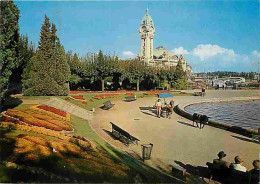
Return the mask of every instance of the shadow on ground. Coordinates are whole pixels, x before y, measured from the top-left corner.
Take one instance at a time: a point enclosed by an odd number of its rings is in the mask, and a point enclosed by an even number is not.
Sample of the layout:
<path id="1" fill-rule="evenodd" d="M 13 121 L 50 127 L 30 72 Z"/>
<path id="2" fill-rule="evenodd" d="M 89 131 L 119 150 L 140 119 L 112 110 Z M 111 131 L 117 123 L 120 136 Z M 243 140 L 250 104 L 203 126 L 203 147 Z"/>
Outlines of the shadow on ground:
<path id="1" fill-rule="evenodd" d="M 177 121 L 178 123 L 188 126 L 195 128 L 198 128 L 195 126 L 181 121 Z"/>
<path id="2" fill-rule="evenodd" d="M 154 114 L 150 113 L 147 112 L 141 111 L 143 113 L 150 116 L 157 117 L 154 113 L 152 113 Z"/>
<path id="3" fill-rule="evenodd" d="M 142 183 L 184 183 L 177 179 L 167 173 L 164 173 L 144 164 L 140 159 L 140 156 L 136 153 L 135 153 L 139 159 L 135 159 L 131 153 L 132 152 L 124 153 L 119 151 L 109 145 L 106 145 L 106 147 L 101 147 L 103 146 L 99 145 L 100 148 L 106 153 L 108 148 L 113 153 L 109 155 L 113 158 L 115 162 L 119 162 L 119 161 L 124 163 L 130 167 L 130 169 L 128 172 L 128 176 L 130 180 L 129 182 Z"/>
<path id="4" fill-rule="evenodd" d="M 207 182 L 209 180 L 209 172 L 207 167 L 198 166 L 194 166 L 189 164 L 184 164 L 184 163 L 180 161 L 176 161 L 176 159 L 174 162 L 181 167 L 187 170 L 185 171 L 187 172 L 194 175 L 195 177 L 196 175 L 196 179 L 200 178 L 203 180 L 201 181 Z M 206 179 L 207 181 L 205 181 Z"/>
<path id="5" fill-rule="evenodd" d="M 0 112 L 6 111 L 8 109 L 14 108 L 20 105 L 21 103 L 22 105 L 22 100 L 18 99 L 20 98 L 16 98 L 9 96 L 11 97 L 8 97 L 4 99 L 0 102 Z"/>
<path id="6" fill-rule="evenodd" d="M 240 140 L 248 142 L 252 142 L 257 143 L 257 142 L 251 140 L 251 139 L 237 136 L 232 135 L 232 137 L 233 137 Z"/>

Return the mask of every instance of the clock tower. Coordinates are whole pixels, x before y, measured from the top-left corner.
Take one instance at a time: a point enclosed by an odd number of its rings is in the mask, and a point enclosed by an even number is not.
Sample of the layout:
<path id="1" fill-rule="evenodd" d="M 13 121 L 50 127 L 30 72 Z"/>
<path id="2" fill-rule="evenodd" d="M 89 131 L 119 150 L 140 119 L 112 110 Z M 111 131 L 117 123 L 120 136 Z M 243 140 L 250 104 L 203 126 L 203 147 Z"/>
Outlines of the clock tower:
<path id="1" fill-rule="evenodd" d="M 142 19 L 141 24 L 139 29 L 139 33 L 141 38 L 141 48 L 140 55 L 139 55 L 141 60 L 143 60 L 148 63 L 152 60 L 153 60 L 153 39 L 155 31 L 154 24 L 153 26 L 153 21 L 149 13 L 148 9 L 147 8 L 145 16 Z"/>

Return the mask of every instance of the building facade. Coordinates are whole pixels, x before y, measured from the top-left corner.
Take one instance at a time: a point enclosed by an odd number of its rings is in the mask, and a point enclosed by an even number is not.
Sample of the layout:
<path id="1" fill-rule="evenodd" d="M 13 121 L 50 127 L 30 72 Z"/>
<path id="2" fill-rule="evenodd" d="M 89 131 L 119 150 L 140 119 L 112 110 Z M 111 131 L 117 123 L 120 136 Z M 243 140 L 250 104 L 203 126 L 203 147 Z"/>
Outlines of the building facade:
<path id="1" fill-rule="evenodd" d="M 142 19 L 141 24 L 139 29 L 139 33 L 141 38 L 141 45 L 140 54 L 138 55 L 139 59 L 146 62 L 149 66 L 166 67 L 176 67 L 179 60 L 181 61 L 183 69 L 187 74 L 191 74 L 192 72 L 192 68 L 187 63 L 187 61 L 183 55 L 178 56 L 173 54 L 173 53 L 162 46 L 157 47 L 154 51 L 153 40 L 155 32 L 155 28 L 153 22 L 148 10 L 147 8 L 146 13 Z"/>

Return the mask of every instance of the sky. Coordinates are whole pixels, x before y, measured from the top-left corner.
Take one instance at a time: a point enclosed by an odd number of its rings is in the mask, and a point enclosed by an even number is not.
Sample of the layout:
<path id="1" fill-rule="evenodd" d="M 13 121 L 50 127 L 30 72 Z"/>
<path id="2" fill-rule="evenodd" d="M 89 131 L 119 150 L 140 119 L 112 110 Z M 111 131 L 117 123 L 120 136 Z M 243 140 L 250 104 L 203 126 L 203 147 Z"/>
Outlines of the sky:
<path id="1" fill-rule="evenodd" d="M 246 1 L 242 0 L 238 1 L 229 1 L 225 0 L 211 1 L 182 1 L 177 1 L 67 1 L 60 2 L 58 1 L 14 1 L 20 11 L 20 17 L 19 24 L 21 34 L 27 34 L 30 40 L 37 46 L 39 39 L 41 26 L 43 23 L 45 14 L 50 18 L 50 22 L 55 24 L 58 31 L 57 33 L 66 51 L 71 51 L 82 56 L 90 52 L 97 53 L 100 49 L 105 53 L 116 54 L 121 58 L 135 57 L 140 51 L 140 43 L 139 26 L 147 8 L 153 20 L 155 29 L 154 42 L 154 49 L 158 46 L 163 46 L 177 55 L 183 54 L 195 72 L 229 71 L 246 72 L 250 71 L 257 72 L 259 67 L 260 55 L 260 29 L 259 0 Z"/>

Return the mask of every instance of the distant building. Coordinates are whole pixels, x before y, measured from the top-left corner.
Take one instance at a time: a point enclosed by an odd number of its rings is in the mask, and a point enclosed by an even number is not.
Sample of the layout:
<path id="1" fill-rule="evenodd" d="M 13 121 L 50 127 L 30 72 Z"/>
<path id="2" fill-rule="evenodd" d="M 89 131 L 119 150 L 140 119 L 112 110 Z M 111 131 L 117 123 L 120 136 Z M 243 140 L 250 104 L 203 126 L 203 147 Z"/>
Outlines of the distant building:
<path id="1" fill-rule="evenodd" d="M 192 67 L 187 64 L 187 61 L 183 55 L 178 56 L 173 54 L 173 53 L 166 49 L 165 47 L 161 46 L 157 47 L 154 51 L 153 40 L 155 32 L 155 28 L 152 19 L 149 13 L 147 8 L 146 13 L 142 19 L 141 24 L 139 29 L 139 33 L 141 38 L 141 47 L 139 57 L 139 59 L 145 61 L 149 66 L 168 67 L 176 67 L 179 60 L 181 61 L 183 69 L 188 75 L 192 73 Z"/>

